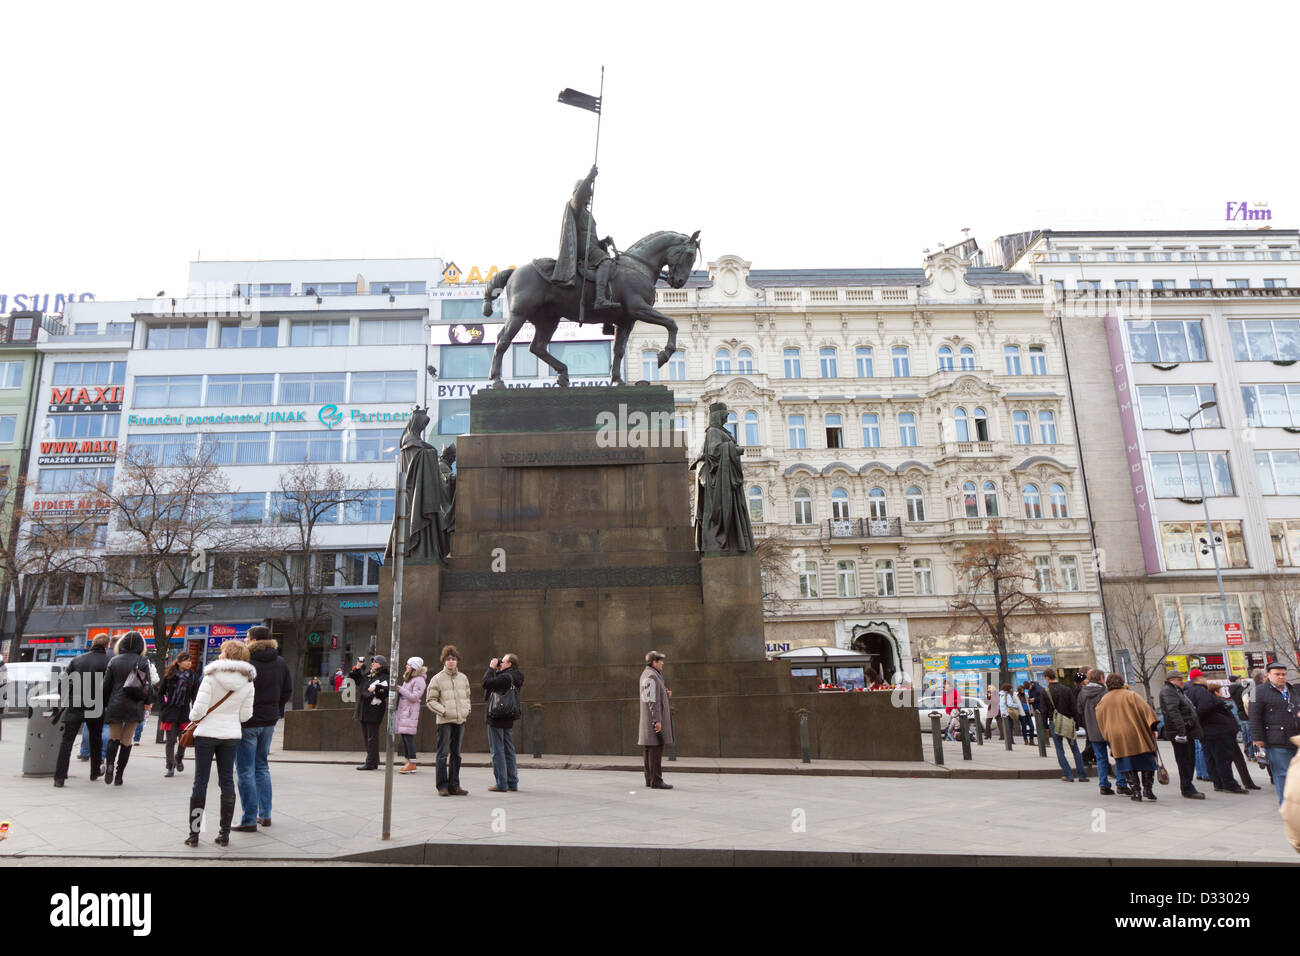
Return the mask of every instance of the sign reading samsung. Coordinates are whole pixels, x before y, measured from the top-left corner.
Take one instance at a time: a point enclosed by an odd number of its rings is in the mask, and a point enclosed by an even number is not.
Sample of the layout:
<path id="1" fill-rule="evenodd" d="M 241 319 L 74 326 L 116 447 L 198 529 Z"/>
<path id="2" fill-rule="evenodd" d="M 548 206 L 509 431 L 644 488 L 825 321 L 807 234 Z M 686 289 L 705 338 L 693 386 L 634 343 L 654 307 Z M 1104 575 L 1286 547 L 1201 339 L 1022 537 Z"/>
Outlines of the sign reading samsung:
<path id="1" fill-rule="evenodd" d="M 95 301 L 95 296 L 89 293 L 77 294 L 64 294 L 35 293 L 31 294 L 0 294 L 0 314 L 6 314 L 10 311 L 39 311 L 43 313 L 63 313 L 68 302 Z"/>

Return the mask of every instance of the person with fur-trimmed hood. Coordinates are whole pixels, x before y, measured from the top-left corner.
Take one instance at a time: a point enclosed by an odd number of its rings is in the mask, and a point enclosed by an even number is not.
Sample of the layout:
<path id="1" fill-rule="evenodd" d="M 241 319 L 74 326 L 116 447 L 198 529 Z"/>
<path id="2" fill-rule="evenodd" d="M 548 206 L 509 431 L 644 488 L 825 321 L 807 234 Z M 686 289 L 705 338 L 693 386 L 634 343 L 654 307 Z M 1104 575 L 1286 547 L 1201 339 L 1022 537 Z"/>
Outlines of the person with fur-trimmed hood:
<path id="1" fill-rule="evenodd" d="M 428 670 L 421 657 L 415 656 L 407 660 L 402 682 L 397 689 L 399 696 L 395 716 L 396 732 L 400 737 L 407 763 L 399 769 L 399 773 L 411 773 L 417 771 L 415 737 L 418 732 L 421 704 L 426 687 Z"/>
<path id="2" fill-rule="evenodd" d="M 244 722 L 242 736 L 237 755 L 237 779 L 242 813 L 240 824 L 233 828 L 236 832 L 257 832 L 259 824 L 264 827 L 271 826 L 272 793 L 269 754 L 275 727 L 292 695 L 293 683 L 288 664 L 280 654 L 269 627 L 259 625 L 249 628 L 246 642 L 250 662 L 256 670 L 254 706 L 252 717 Z"/>
<path id="3" fill-rule="evenodd" d="M 203 816 L 212 761 L 216 759 L 220 792 L 220 831 L 214 842 L 221 846 L 228 846 L 236 799 L 234 771 L 236 753 L 243 736 L 242 723 L 253 717 L 257 671 L 248 661 L 248 649 L 243 641 L 229 640 L 223 643 L 219 658 L 207 665 L 189 714 L 190 721 L 198 723 L 195 729 L 194 783 L 190 801 L 187 846 L 197 846 Z"/>

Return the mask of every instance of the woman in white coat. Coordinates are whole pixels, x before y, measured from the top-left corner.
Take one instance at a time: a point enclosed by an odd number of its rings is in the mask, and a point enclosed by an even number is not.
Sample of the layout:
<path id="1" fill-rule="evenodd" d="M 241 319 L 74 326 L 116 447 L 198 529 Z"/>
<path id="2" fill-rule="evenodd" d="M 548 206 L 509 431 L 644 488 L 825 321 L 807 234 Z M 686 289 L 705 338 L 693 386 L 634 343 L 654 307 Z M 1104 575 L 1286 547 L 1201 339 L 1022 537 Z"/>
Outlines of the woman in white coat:
<path id="1" fill-rule="evenodd" d="M 249 662 L 249 652 L 243 641 L 229 640 L 222 644 L 220 657 L 206 666 L 189 715 L 191 721 L 196 722 L 194 754 L 195 776 L 189 807 L 189 831 L 185 844 L 197 847 L 212 762 L 216 758 L 220 792 L 220 829 L 214 843 L 227 847 L 236 799 L 234 768 L 237 748 L 242 737 L 242 723 L 252 718 L 254 701 L 256 670 Z"/>

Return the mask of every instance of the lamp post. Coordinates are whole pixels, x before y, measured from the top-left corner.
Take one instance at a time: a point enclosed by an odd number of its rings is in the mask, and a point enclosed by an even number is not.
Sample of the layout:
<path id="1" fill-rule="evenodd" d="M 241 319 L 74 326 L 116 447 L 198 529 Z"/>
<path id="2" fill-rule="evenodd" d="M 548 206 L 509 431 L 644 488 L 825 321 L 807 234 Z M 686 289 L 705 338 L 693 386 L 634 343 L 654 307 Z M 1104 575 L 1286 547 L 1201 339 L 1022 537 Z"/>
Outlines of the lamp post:
<path id="1" fill-rule="evenodd" d="M 1198 479 L 1207 531 L 1207 539 L 1213 558 L 1224 623 L 1228 623 L 1228 608 L 1223 583 L 1221 568 L 1217 553 L 1208 505 L 1205 483 L 1200 471 L 1199 455 L 1195 442 L 1193 421 L 1208 409 L 1217 406 L 1215 401 L 1200 403 L 1197 410 L 1187 415 L 1181 415 L 1187 423 Z M 1210 464 L 1207 458 L 1207 471 Z"/>

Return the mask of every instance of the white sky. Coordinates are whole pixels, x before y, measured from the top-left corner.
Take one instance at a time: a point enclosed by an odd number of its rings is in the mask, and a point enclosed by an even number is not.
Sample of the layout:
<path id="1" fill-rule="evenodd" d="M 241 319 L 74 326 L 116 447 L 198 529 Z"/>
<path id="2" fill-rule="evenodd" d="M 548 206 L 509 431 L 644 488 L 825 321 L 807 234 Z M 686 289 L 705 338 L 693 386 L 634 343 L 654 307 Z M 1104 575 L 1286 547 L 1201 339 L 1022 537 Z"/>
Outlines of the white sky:
<path id="1" fill-rule="evenodd" d="M 761 267 L 919 266 L 922 247 L 959 241 L 964 226 L 986 246 L 995 235 L 1037 227 L 1219 228 L 1226 200 L 1269 201 L 1275 229 L 1300 226 L 1294 43 L 1300 16 L 1297 4 L 1008 3 L 915 4 L 643 2 L 567 3 L 228 3 L 5 3 L 0 8 L 1 184 L 0 293 L 91 292 L 103 300 L 182 288 L 190 259 L 440 256 L 467 268 L 554 255 L 563 203 L 592 162 L 596 117 L 555 101 L 563 86 L 596 94 L 602 62 L 607 70 L 595 215 L 621 248 L 657 229 L 701 230 L 706 259 L 733 252 Z"/>

